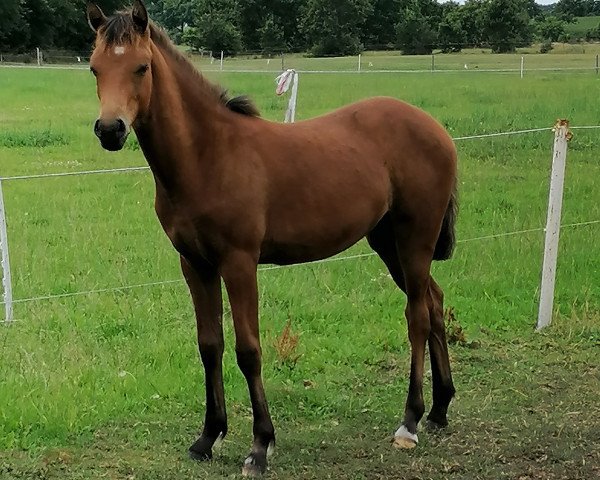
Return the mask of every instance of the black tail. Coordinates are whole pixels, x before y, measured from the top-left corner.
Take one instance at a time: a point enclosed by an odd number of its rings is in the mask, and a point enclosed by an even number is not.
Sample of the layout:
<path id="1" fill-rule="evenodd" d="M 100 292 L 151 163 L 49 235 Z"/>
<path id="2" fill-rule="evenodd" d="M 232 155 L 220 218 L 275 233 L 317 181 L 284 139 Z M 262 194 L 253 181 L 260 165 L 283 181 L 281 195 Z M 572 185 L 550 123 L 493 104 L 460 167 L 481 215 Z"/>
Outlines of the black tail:
<path id="1" fill-rule="evenodd" d="M 433 259 L 436 260 L 448 260 L 452 255 L 456 241 L 455 234 L 455 224 L 458 212 L 457 182 L 455 182 L 443 221 L 440 233 L 435 247 Z"/>

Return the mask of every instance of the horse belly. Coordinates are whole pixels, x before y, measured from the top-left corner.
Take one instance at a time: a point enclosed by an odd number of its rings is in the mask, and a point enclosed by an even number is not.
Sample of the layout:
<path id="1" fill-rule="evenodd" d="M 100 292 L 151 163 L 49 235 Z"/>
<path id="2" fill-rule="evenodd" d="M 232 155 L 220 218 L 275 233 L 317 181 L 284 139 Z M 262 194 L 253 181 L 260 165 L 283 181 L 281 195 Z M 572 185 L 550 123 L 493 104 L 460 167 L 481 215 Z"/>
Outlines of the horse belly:
<path id="1" fill-rule="evenodd" d="M 282 219 L 275 223 L 271 221 L 269 230 L 261 248 L 260 263 L 272 263 L 281 265 L 308 262 L 330 257 L 345 250 L 356 243 L 372 230 L 388 209 L 387 202 L 383 199 L 379 202 L 348 205 L 344 208 L 326 208 L 315 210 L 292 211 Z"/>

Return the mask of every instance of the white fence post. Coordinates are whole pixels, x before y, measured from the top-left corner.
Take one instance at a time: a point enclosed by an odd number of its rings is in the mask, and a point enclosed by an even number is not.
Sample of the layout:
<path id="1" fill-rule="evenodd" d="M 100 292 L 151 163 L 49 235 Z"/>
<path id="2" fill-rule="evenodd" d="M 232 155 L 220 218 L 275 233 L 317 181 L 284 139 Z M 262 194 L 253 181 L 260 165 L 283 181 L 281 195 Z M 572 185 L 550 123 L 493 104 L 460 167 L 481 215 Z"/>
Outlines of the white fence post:
<path id="1" fill-rule="evenodd" d="M 223 68 L 224 54 L 224 51 L 221 51 L 220 62 L 220 69 L 222 72 Z"/>
<path id="2" fill-rule="evenodd" d="M 522 79 L 524 75 L 524 56 L 521 56 L 520 73 L 520 78 Z"/>
<path id="3" fill-rule="evenodd" d="M 42 58 L 40 48 L 38 47 L 36 47 L 37 63 L 38 66 L 41 66 L 42 62 Z"/>
<path id="4" fill-rule="evenodd" d="M 297 72 L 294 72 L 293 84 L 292 89 L 291 96 L 289 104 L 288 113 L 290 115 L 286 115 L 286 123 L 295 123 L 295 118 L 297 99 L 299 79 L 299 76 Z"/>
<path id="5" fill-rule="evenodd" d="M 13 306 L 12 289 L 8 243 L 6 218 L 3 193 L 2 188 L 2 182 L 0 179 L 0 239 L 1 261 L 3 275 L 2 279 L 3 287 L 3 298 L 5 306 L 5 323 L 10 323 L 13 319 Z"/>
<path id="6" fill-rule="evenodd" d="M 358 59 L 358 72 L 361 72 L 361 55 L 359 52 Z"/>
<path id="7" fill-rule="evenodd" d="M 298 73 L 293 69 L 288 69 L 277 77 L 275 80 L 277 85 L 276 92 L 277 95 L 281 95 L 287 92 L 291 85 L 292 90 L 285 116 L 284 123 L 294 123 L 297 99 L 299 77 Z"/>
<path id="8" fill-rule="evenodd" d="M 568 129 L 568 120 L 559 120 L 554 129 L 555 135 L 551 177 L 545 239 L 539 310 L 537 324 L 537 331 L 551 324 L 552 317 L 559 239 L 563 193 L 567 148 L 567 142 L 572 136 Z"/>

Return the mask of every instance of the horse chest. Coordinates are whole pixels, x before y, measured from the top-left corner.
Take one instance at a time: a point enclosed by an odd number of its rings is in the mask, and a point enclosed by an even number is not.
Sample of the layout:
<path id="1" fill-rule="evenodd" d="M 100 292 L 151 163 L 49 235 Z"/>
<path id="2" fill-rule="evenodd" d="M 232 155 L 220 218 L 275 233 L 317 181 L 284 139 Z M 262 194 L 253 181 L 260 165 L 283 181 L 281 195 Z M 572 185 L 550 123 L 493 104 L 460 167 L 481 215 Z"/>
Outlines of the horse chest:
<path id="1" fill-rule="evenodd" d="M 175 209 L 162 207 L 157 205 L 156 209 L 158 218 L 165 233 L 171 242 L 174 248 L 183 256 L 189 260 L 193 260 L 197 258 L 207 258 L 209 249 L 206 240 L 202 235 L 202 230 L 198 228 L 193 218 L 183 215 Z"/>

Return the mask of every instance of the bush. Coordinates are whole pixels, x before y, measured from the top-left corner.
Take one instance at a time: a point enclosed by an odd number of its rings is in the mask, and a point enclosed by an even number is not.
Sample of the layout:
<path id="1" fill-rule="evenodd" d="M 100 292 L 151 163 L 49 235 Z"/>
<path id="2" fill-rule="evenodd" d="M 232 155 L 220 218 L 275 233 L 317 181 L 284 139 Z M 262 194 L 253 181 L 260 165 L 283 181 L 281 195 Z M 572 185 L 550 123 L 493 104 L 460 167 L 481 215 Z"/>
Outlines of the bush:
<path id="1" fill-rule="evenodd" d="M 315 42 L 310 50 L 311 54 L 317 57 L 341 55 L 339 56 L 355 55 L 359 53 L 363 50 L 363 46 L 358 38 L 349 33 L 341 32 L 337 32 L 325 37 L 320 38 Z"/>
<path id="2" fill-rule="evenodd" d="M 543 42 L 540 47 L 540 53 L 544 54 L 550 52 L 553 48 L 552 42 L 549 40 L 547 40 Z"/>
<path id="3" fill-rule="evenodd" d="M 232 56 L 241 51 L 241 38 L 240 33 L 234 25 L 222 16 L 218 15 L 204 15 L 198 19 L 196 27 L 187 29 L 183 37 L 183 41 L 188 45 L 195 49 L 199 50 L 203 49 L 212 51 L 215 56 L 218 52 L 223 51 L 225 55 Z"/>

